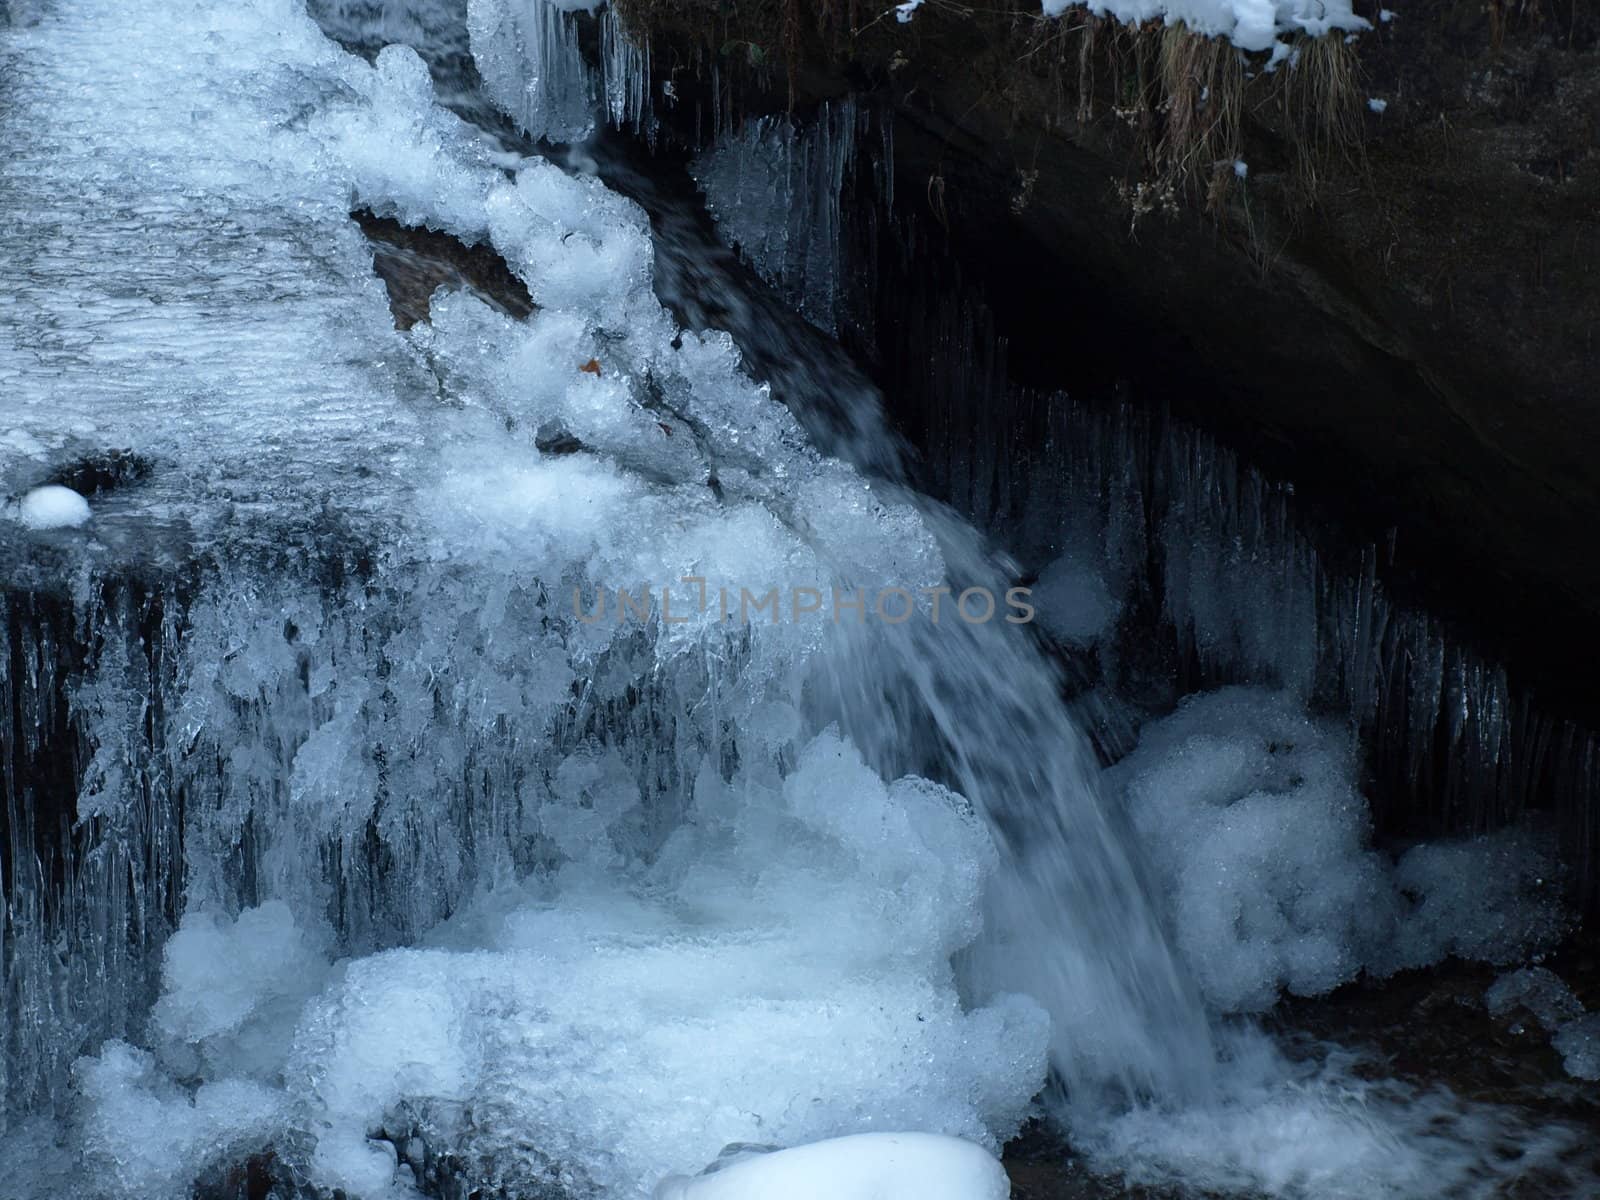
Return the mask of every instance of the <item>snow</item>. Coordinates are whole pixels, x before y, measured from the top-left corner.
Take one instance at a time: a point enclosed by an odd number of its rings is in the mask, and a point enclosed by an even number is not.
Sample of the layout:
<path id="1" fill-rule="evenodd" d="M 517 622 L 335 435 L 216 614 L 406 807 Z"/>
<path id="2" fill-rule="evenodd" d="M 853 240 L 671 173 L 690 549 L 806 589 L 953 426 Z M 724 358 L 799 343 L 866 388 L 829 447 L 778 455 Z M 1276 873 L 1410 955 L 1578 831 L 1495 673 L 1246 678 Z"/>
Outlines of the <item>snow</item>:
<path id="1" fill-rule="evenodd" d="M 22 499 L 19 506 L 19 520 L 28 528 L 36 530 L 80 527 L 91 519 L 90 505 L 82 495 L 64 486 L 48 485 L 30 490 Z"/>
<path id="2" fill-rule="evenodd" d="M 1240 179 L 1244 179 L 1248 177 L 1249 169 L 1248 164 L 1243 160 L 1235 160 L 1233 164 L 1233 168 L 1235 176 Z"/>
<path id="3" fill-rule="evenodd" d="M 1376 114 L 1381 114 L 1385 112 L 1388 105 L 1388 101 L 1378 98 L 1368 98 L 1367 105 L 1369 110 Z"/>
<path id="4" fill-rule="evenodd" d="M 1058 16 L 1070 7 L 1083 6 L 1096 16 L 1109 16 L 1126 25 L 1140 25 L 1155 19 L 1170 25 L 1181 25 L 1200 35 L 1227 38 L 1243 51 L 1265 51 L 1282 44 L 1279 38 L 1297 34 L 1315 37 L 1337 30 L 1349 31 L 1369 28 L 1369 22 L 1355 14 L 1350 0 L 1162 0 L 1043 0 L 1042 9 L 1047 16 Z"/>
<path id="5" fill-rule="evenodd" d="M 769 1153 L 751 1153 L 717 1165 L 715 1172 L 693 1179 L 671 1178 L 658 1185 L 654 1200 L 812 1200 L 826 1195 L 831 1200 L 1005 1200 L 1010 1194 L 1009 1181 L 998 1160 L 978 1146 L 956 1139 L 913 1133 L 873 1133 L 841 1138 Z"/>

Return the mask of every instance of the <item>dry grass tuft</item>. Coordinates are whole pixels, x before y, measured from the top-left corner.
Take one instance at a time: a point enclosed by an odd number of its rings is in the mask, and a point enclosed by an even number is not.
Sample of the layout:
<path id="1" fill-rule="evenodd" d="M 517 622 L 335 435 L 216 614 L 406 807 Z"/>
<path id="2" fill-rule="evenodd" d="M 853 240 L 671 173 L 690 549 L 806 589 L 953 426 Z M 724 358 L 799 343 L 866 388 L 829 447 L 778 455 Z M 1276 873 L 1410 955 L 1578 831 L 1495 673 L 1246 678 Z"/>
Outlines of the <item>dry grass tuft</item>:
<path id="1" fill-rule="evenodd" d="M 1335 158 L 1359 167 L 1362 154 L 1362 74 L 1354 49 L 1337 35 L 1298 40 L 1294 65 L 1285 64 L 1274 74 L 1275 97 L 1295 142 L 1303 186 L 1308 195 L 1314 195 L 1323 166 Z"/>

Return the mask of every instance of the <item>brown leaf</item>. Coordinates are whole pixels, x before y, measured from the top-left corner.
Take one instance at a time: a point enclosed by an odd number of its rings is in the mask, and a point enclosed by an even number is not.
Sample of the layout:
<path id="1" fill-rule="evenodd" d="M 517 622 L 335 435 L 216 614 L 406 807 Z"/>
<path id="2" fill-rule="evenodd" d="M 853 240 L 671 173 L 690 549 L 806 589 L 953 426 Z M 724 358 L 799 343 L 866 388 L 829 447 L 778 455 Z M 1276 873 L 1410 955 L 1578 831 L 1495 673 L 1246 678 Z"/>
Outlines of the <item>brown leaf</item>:
<path id="1" fill-rule="evenodd" d="M 601 366 L 597 359 L 592 358 L 578 368 L 582 372 L 589 373 L 598 377 L 601 376 Z"/>
<path id="2" fill-rule="evenodd" d="M 658 421 L 657 423 L 659 427 L 669 437 L 673 435 L 673 429 L 668 425 Z"/>

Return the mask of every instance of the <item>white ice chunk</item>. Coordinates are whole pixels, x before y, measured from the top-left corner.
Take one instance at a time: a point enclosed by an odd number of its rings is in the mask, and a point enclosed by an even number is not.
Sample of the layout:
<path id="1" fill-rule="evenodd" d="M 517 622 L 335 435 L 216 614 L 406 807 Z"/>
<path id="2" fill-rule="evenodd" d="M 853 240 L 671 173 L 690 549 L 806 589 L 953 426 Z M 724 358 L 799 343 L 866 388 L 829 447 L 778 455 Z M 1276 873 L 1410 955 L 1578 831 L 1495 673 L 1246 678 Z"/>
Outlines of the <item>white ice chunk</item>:
<path id="1" fill-rule="evenodd" d="M 193 1179 L 206 1165 L 261 1148 L 284 1117 L 282 1094 L 256 1083 L 231 1079 L 202 1085 L 191 1097 L 156 1071 L 152 1056 L 119 1041 L 107 1042 L 99 1056 L 79 1059 L 73 1069 L 82 1108 L 84 1150 L 108 1192 L 135 1200 L 169 1200 L 189 1193 Z"/>
<path id="2" fill-rule="evenodd" d="M 287 905 L 280 901 L 270 901 L 231 920 L 211 913 L 188 913 L 167 943 L 163 957 L 163 993 L 153 1012 L 153 1025 L 170 1044 L 163 1052 L 185 1075 L 194 1073 L 196 1052 L 212 1070 L 269 1079 L 281 1071 L 290 1036 L 305 1000 L 319 990 L 328 971 L 320 936 L 299 926 Z"/>
<path id="3" fill-rule="evenodd" d="M 1180 945 L 1210 1002 L 1223 1010 L 1260 1010 L 1273 1004 L 1280 986 L 1301 994 L 1318 994 L 1352 978 L 1392 930 L 1397 904 L 1382 860 L 1368 848 L 1366 804 L 1354 785 L 1352 749 L 1342 729 L 1312 721 L 1288 697 L 1245 689 L 1227 689 L 1186 701 L 1176 714 L 1143 729 L 1137 750 L 1110 773 L 1125 794 L 1135 826 L 1145 840 L 1168 893 Z"/>
<path id="4" fill-rule="evenodd" d="M 88 522 L 91 517 L 90 506 L 84 497 L 72 489 L 58 485 L 47 485 L 29 491 L 22 499 L 19 506 L 20 521 L 28 528 L 38 530 L 78 527 Z"/>
<path id="5" fill-rule="evenodd" d="M 583 862 L 562 871 L 559 904 L 514 889 L 486 900 L 433 933 L 430 949 L 390 951 L 353 961 L 306 1013 L 290 1064 L 290 1089 L 307 1107 L 316 1142 L 309 1169 L 319 1187 L 370 1190 L 396 1174 L 376 1158 L 367 1134 L 399 1110 L 494 1114 L 487 1122 L 445 1122 L 430 1133 L 460 1154 L 493 1156 L 500 1172 L 539 1174 L 549 1162 L 580 1171 L 602 1192 L 615 1193 L 708 1163 L 729 1142 L 801 1143 L 866 1129 L 921 1129 L 995 1146 L 1016 1128 L 1043 1079 L 1048 1020 L 1035 1004 L 1013 995 L 968 1011 L 957 995 L 948 955 L 977 935 L 982 884 L 997 858 L 986 832 L 958 796 L 916 778 L 885 785 L 846 741 L 828 733 L 807 747 L 782 787 L 700 781 L 695 820 L 674 835 L 639 894 Z M 614 758 L 602 753 L 574 755 L 556 773 L 554 788 L 566 808 L 595 814 L 579 841 L 600 836 L 605 822 L 626 818 L 634 794 Z"/>
<path id="6" fill-rule="evenodd" d="M 657 1186 L 654 1200 L 847 1200 L 1005 1200 L 1010 1194 L 1009 1181 L 1000 1163 L 983 1148 L 961 1139 L 917 1133 L 871 1133 L 843 1137 L 769 1153 L 746 1155 L 712 1173 L 693 1178 L 670 1177 Z"/>
<path id="7" fill-rule="evenodd" d="M 1511 828 L 1476 838 L 1420 845 L 1408 851 L 1395 866 L 1395 883 L 1412 903 L 1400 928 L 1394 954 L 1395 966 L 1419 966 L 1437 961 L 1449 954 L 1497 965 L 1512 964 L 1553 946 L 1568 929 L 1568 915 L 1563 907 L 1559 860 L 1552 835 Z"/>
<path id="8" fill-rule="evenodd" d="M 1210 1003 L 1223 1010 L 1248 1011 L 1269 1007 L 1281 987 L 1298 994 L 1323 994 L 1367 969 L 1379 974 L 1434 963 L 1448 954 L 1504 965 L 1551 946 L 1566 928 L 1553 847 L 1546 838 L 1515 827 L 1475 839 L 1415 846 L 1394 866 L 1367 846 L 1369 820 L 1349 733 L 1333 723 L 1314 721 L 1287 695 L 1233 687 L 1186 700 L 1176 713 L 1144 728 L 1136 751 L 1107 774 L 1122 793 L 1166 891 L 1178 942 Z"/>

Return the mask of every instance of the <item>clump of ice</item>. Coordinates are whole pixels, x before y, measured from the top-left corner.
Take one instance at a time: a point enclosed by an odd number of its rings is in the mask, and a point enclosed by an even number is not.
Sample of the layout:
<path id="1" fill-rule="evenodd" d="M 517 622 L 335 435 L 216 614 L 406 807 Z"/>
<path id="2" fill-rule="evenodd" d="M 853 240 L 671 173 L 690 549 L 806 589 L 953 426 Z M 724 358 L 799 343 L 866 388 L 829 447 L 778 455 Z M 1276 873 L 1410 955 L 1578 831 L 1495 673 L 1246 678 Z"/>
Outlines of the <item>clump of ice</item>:
<path id="1" fill-rule="evenodd" d="M 1016 1127 L 1043 1078 L 1047 1023 L 1038 1007 L 1017 997 L 964 1013 L 947 957 L 978 932 L 979 892 L 996 856 L 985 831 L 957 797 L 919 779 L 883 785 L 846 742 L 826 734 L 806 748 L 782 784 L 746 777 L 730 786 L 704 775 L 697 788 L 696 818 L 669 842 L 641 891 L 576 866 L 563 873 L 558 904 L 515 893 L 493 898 L 434 933 L 429 949 L 392 951 L 351 963 L 311 1009 L 296 1037 L 290 1088 L 315 1113 L 311 1176 L 321 1187 L 369 1188 L 395 1166 L 367 1137 L 401 1110 L 422 1115 L 425 1134 L 471 1160 L 497 1161 L 500 1171 L 565 1172 L 608 1195 L 706 1163 L 730 1142 L 797 1143 L 859 1130 L 913 1128 L 963 1136 L 993 1146 Z M 603 786 L 599 764 L 576 768 L 564 787 Z M 492 1119 L 460 1120 L 447 1114 L 462 1109 Z"/>
<path id="2" fill-rule="evenodd" d="M 263 1149 L 286 1115 L 281 1093 L 254 1081 L 227 1079 L 203 1084 L 191 1093 L 179 1087 L 157 1069 L 152 1055 L 119 1041 L 108 1042 L 97 1057 L 82 1057 L 73 1068 L 80 1101 L 83 1150 L 106 1193 L 141 1200 L 164 1200 L 190 1194 L 194 1180 L 205 1168 Z"/>
<path id="3" fill-rule="evenodd" d="M 19 519 L 25 527 L 36 530 L 80 527 L 91 519 L 91 511 L 88 502 L 81 494 L 67 487 L 58 485 L 47 485 L 31 490 L 22 497 L 19 506 Z"/>
<path id="4" fill-rule="evenodd" d="M 1395 967 L 1423 966 L 1451 955 L 1501 966 L 1521 961 L 1553 946 L 1570 928 L 1570 916 L 1562 901 L 1561 870 L 1553 836 L 1514 827 L 1474 838 L 1421 844 L 1406 852 L 1396 864 L 1393 881 L 1408 902 L 1390 959 Z"/>
<path id="5" fill-rule="evenodd" d="M 1552 971 L 1544 967 L 1528 967 L 1506 973 L 1496 980 L 1485 993 L 1485 1004 L 1492 1016 L 1503 1017 L 1519 1007 L 1527 1009 L 1546 1030 L 1554 1030 L 1564 1023 L 1582 1014 L 1583 1008 L 1569 987 Z"/>
<path id="6" fill-rule="evenodd" d="M 1546 967 L 1519 968 L 1502 976 L 1486 991 L 1485 1002 L 1491 1014 L 1502 1018 L 1521 1008 L 1531 1013 L 1543 1029 L 1553 1034 L 1551 1044 L 1562 1056 L 1565 1070 L 1574 1078 L 1600 1081 L 1600 1014 L 1586 1014 L 1583 1005 L 1560 977 Z"/>
<path id="7" fill-rule="evenodd" d="M 1353 751 L 1342 729 L 1310 720 L 1290 699 L 1269 692 L 1229 689 L 1188 700 L 1174 715 L 1145 727 L 1136 751 L 1110 771 L 1169 896 L 1178 942 L 1210 1003 L 1224 1011 L 1259 1011 L 1271 1006 L 1281 986 L 1300 994 L 1323 993 L 1353 978 L 1391 936 L 1399 908 L 1382 859 L 1367 847 L 1366 804 L 1354 785 Z"/>
<path id="8" fill-rule="evenodd" d="M 1273 1005 L 1281 988 L 1302 996 L 1326 993 L 1365 969 L 1380 974 L 1437 962 L 1448 954 L 1495 963 L 1516 961 L 1555 942 L 1565 930 L 1552 847 L 1517 828 L 1465 841 L 1419 845 L 1393 865 L 1369 846 L 1369 818 L 1350 735 L 1342 725 L 1311 719 L 1288 694 L 1233 687 L 1187 700 L 1175 714 L 1146 726 L 1135 751 L 1108 772 L 1149 852 L 1167 898 L 1178 942 L 1211 1005 L 1223 1011 L 1261 1011 Z"/>
<path id="9" fill-rule="evenodd" d="M 286 903 L 274 899 L 231 920 L 211 913 L 188 913 L 163 950 L 163 993 L 151 1017 L 163 1045 L 163 1060 L 178 1076 L 237 1074 L 271 1081 L 282 1072 L 284 1050 L 306 999 L 320 989 L 327 972 L 325 936 L 301 928 Z"/>
<path id="10" fill-rule="evenodd" d="M 1031 601 L 1037 613 L 1036 620 L 1051 633 L 1068 641 L 1080 643 L 1091 643 L 1105 636 L 1114 626 L 1121 610 L 1121 600 L 1113 594 L 1097 564 L 1084 553 L 1069 552 L 1061 555 L 1045 567 L 1031 589 Z"/>
<path id="11" fill-rule="evenodd" d="M 1109 16 L 1127 25 L 1140 25 L 1159 18 L 1169 25 L 1181 25 L 1198 34 L 1227 38 L 1242 51 L 1264 51 L 1272 48 L 1282 36 L 1297 34 L 1317 37 L 1335 30 L 1351 31 L 1370 28 L 1369 22 L 1355 14 L 1350 0 L 1215 0 L 1042 0 L 1044 14 L 1054 16 L 1080 4 L 1098 16 Z"/>
<path id="12" fill-rule="evenodd" d="M 845 1137 L 767 1153 L 746 1153 L 697 1178 L 671 1177 L 656 1187 L 655 1200 L 812 1200 L 825 1196 L 830 1200 L 1005 1200 L 1010 1194 L 1009 1180 L 1001 1164 L 983 1148 L 961 1139 L 914 1133 L 874 1133 Z"/>
<path id="13" fill-rule="evenodd" d="M 1566 1023 L 1556 1033 L 1552 1041 L 1553 1046 L 1563 1057 L 1564 1067 L 1568 1074 L 1578 1079 L 1600 1081 L 1600 1013 L 1588 1015 Z"/>

